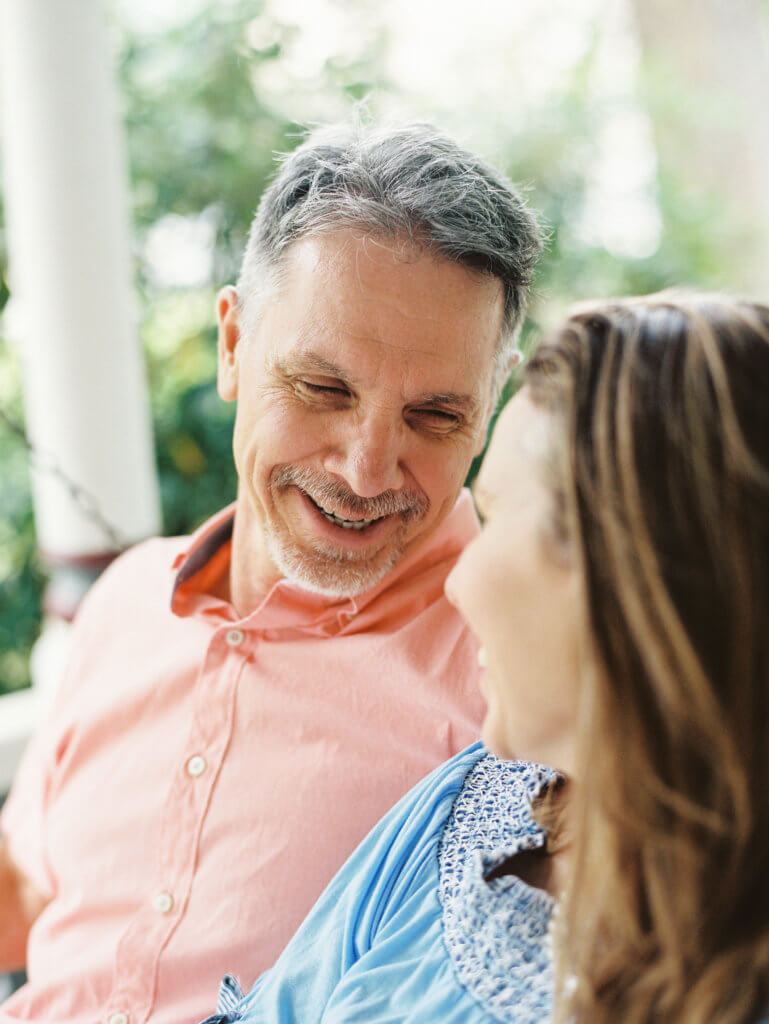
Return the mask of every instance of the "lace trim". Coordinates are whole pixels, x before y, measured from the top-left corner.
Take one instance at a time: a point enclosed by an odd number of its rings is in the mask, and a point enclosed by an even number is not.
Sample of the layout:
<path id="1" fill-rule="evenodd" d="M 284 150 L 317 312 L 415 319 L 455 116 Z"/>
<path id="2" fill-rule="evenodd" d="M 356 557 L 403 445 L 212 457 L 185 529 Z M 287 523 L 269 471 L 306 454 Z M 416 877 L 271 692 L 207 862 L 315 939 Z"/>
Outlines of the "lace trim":
<path id="1" fill-rule="evenodd" d="M 439 896 L 442 908 L 444 943 L 460 982 L 494 1019 L 504 1024 L 542 1024 L 551 1017 L 553 980 L 547 939 L 554 901 L 547 892 L 532 887 L 511 874 L 487 881 L 486 876 L 505 859 L 521 851 L 543 847 L 546 837 L 531 815 L 531 803 L 556 774 L 551 770 L 526 762 L 501 761 L 487 754 L 470 769 L 446 825 L 439 849 Z"/>

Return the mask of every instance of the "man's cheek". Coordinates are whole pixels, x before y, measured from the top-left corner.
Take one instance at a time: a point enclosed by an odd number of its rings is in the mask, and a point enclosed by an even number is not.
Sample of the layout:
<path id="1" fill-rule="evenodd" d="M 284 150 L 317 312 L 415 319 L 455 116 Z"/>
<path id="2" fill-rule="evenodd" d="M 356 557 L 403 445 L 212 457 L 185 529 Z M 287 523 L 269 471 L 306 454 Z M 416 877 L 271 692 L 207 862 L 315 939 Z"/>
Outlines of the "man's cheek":
<path id="1" fill-rule="evenodd" d="M 265 418 L 257 431 L 263 450 L 274 454 L 276 462 L 289 462 L 298 460 L 312 453 L 322 446 L 328 432 L 324 417 L 302 409 L 286 408 L 280 405 L 269 418 Z"/>

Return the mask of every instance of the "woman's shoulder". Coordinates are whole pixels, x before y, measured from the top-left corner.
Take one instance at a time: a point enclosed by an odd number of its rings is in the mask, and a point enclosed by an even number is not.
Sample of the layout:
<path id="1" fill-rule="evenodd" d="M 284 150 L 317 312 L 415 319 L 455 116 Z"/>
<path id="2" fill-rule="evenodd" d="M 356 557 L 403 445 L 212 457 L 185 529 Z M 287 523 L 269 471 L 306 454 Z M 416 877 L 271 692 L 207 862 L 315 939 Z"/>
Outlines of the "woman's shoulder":
<path id="1" fill-rule="evenodd" d="M 434 769 L 401 798 L 382 820 L 375 831 L 386 833 L 397 831 L 419 831 L 424 833 L 426 829 L 439 838 L 457 800 L 470 776 L 477 765 L 489 756 L 481 742 L 476 742 Z"/>

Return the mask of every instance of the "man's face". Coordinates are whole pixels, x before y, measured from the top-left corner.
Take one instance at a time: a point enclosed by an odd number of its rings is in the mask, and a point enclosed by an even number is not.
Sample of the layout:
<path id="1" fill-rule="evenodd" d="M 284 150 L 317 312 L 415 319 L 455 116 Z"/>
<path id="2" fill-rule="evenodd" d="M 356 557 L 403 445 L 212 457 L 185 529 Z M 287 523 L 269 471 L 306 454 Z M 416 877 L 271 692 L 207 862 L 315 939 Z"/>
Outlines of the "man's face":
<path id="1" fill-rule="evenodd" d="M 240 334 L 234 292 L 230 289 L 220 294 L 220 395 L 238 401 L 233 450 L 240 484 L 239 511 L 244 499 L 255 530 L 256 561 L 267 582 L 286 577 L 310 590 L 349 597 L 374 585 L 408 552 L 431 533 L 453 507 L 474 454 L 481 449 L 488 420 L 494 353 L 502 321 L 503 289 L 496 279 L 470 273 L 461 266 L 394 240 L 379 240 L 344 230 L 301 239 L 289 249 L 280 288 L 265 304 L 254 330 Z"/>

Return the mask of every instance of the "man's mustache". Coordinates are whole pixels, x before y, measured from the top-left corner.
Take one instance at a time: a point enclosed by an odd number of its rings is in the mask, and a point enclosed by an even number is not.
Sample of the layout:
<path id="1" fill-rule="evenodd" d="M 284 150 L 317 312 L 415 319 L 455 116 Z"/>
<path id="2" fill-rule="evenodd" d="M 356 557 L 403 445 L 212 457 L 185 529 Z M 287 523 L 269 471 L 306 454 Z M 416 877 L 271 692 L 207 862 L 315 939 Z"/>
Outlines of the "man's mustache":
<path id="1" fill-rule="evenodd" d="M 370 519 L 396 514 L 410 520 L 423 518 L 429 507 L 429 500 L 423 493 L 412 490 L 395 491 L 387 490 L 374 497 L 361 497 L 337 480 L 328 477 L 311 468 L 289 465 L 277 467 L 272 474 L 272 485 L 278 489 L 284 489 L 291 485 L 299 487 L 317 504 L 325 508 L 334 508 L 359 518 Z"/>

